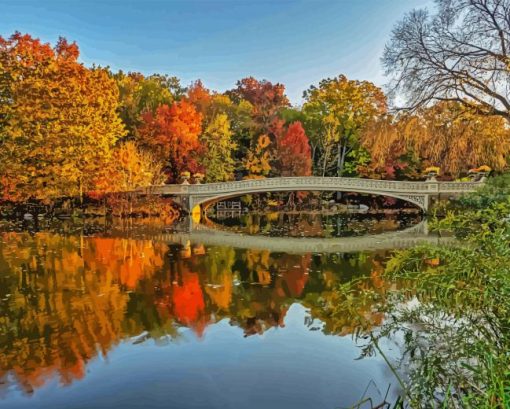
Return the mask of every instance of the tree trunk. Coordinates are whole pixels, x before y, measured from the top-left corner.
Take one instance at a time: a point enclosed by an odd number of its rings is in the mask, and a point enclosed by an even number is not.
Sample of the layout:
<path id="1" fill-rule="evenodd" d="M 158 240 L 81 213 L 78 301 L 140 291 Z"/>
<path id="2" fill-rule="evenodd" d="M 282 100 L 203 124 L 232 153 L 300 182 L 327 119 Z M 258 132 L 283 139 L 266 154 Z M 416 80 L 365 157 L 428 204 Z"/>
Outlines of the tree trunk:
<path id="1" fill-rule="evenodd" d="M 343 149 L 342 142 L 339 142 L 337 146 L 338 153 L 337 154 L 337 176 L 342 176 L 343 167 L 342 160 L 342 153 Z"/>
<path id="2" fill-rule="evenodd" d="M 312 148 L 312 167 L 312 174 L 313 176 L 315 174 L 314 170 L 316 169 L 315 165 L 316 155 L 317 146 L 315 144 L 311 144 Z"/>
<path id="3" fill-rule="evenodd" d="M 287 203 L 287 207 L 293 209 L 291 210 L 295 210 L 294 192 L 290 192 L 289 198 Z"/>
<path id="4" fill-rule="evenodd" d="M 325 150 L 325 152 L 323 158 L 323 162 L 322 177 L 324 177 L 326 172 L 328 156 L 329 156 L 329 148 L 328 146 Z"/>
<path id="5" fill-rule="evenodd" d="M 80 207 L 84 206 L 83 205 L 83 188 L 82 179 L 80 176 L 79 183 L 79 191 Z"/>
<path id="6" fill-rule="evenodd" d="M 342 176 L 343 174 L 346 157 L 348 151 L 347 150 L 347 146 L 345 145 L 343 145 L 341 149 L 341 152 L 339 156 L 339 165 L 338 172 L 339 176 Z"/>

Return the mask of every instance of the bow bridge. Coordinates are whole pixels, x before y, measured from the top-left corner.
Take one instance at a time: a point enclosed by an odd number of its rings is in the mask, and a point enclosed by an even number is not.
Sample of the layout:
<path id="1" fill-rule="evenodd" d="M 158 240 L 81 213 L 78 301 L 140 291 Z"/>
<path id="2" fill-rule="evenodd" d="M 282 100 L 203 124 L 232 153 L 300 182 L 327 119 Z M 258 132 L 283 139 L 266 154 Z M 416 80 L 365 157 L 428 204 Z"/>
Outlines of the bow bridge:
<path id="1" fill-rule="evenodd" d="M 183 209 L 190 212 L 197 206 L 208 206 L 216 202 L 231 198 L 250 194 L 271 192 L 314 191 L 348 192 L 387 196 L 403 200 L 412 203 L 426 212 L 429 207 L 431 197 L 450 197 L 474 191 L 484 182 L 445 182 L 433 180 L 421 181 L 395 181 L 340 177 L 311 177 L 284 177 L 201 184 L 174 184 L 144 187 L 136 191 L 141 194 L 146 194 L 172 196 Z"/>

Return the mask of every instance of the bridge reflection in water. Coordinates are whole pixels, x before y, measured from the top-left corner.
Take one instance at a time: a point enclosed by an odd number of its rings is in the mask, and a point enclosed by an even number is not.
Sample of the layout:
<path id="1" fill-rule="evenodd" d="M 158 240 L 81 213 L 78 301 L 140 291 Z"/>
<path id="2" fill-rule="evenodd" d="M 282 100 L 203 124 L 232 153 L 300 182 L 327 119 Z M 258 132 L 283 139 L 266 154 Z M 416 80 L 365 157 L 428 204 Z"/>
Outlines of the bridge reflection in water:
<path id="1" fill-rule="evenodd" d="M 422 243 L 445 243 L 453 241 L 452 237 L 442 237 L 435 233 L 433 234 L 428 231 L 427 221 L 424 220 L 415 225 L 402 230 L 352 237 L 319 238 L 309 237 L 275 237 L 259 235 L 250 235 L 226 231 L 218 227 L 212 227 L 202 224 L 193 224 L 188 217 L 181 221 L 181 231 L 171 231 L 158 235 L 157 238 L 166 242 L 180 244 L 184 246 L 194 245 L 219 246 L 227 246 L 245 249 L 251 249 L 268 250 L 272 252 L 281 252 L 295 254 L 311 252 L 316 253 L 344 253 L 364 251 L 394 249 L 407 248 Z M 188 229 L 191 224 L 192 228 Z"/>

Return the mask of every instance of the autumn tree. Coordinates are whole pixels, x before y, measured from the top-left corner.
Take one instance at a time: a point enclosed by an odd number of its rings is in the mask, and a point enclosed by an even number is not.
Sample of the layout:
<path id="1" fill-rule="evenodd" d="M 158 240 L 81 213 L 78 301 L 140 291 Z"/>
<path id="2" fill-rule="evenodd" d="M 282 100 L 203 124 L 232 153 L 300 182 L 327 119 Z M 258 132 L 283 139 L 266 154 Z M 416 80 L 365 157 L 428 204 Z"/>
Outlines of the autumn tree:
<path id="1" fill-rule="evenodd" d="M 320 174 L 321 166 L 321 147 L 323 147 L 324 137 L 324 129 L 321 117 L 303 109 L 291 107 L 281 110 L 279 116 L 289 125 L 295 122 L 300 122 L 308 139 L 311 150 L 312 174 L 315 168 L 315 173 Z"/>
<path id="2" fill-rule="evenodd" d="M 266 80 L 259 81 L 251 76 L 238 81 L 235 89 L 226 92 L 232 101 L 244 112 L 249 108 L 250 121 L 244 121 L 244 127 L 238 132 L 233 122 L 237 142 L 239 149 L 236 155 L 245 165 L 245 169 L 252 168 L 248 172 L 249 177 L 258 177 L 269 173 L 267 166 L 271 160 L 271 150 L 274 150 L 274 137 L 271 133 L 271 128 L 280 110 L 290 105 L 285 93 L 285 87 L 281 84 L 274 84 Z"/>
<path id="3" fill-rule="evenodd" d="M 96 189 L 101 192 L 130 192 L 140 187 L 160 184 L 164 182 L 161 170 L 161 164 L 151 153 L 139 148 L 135 142 L 131 141 L 127 141 L 114 149 L 111 160 L 101 171 L 96 183 Z"/>
<path id="4" fill-rule="evenodd" d="M 409 132 L 406 131 L 406 122 L 404 118 L 405 114 L 400 113 L 399 117 L 401 121 L 390 114 L 384 115 L 369 123 L 364 129 L 360 137 L 361 145 L 370 153 L 370 160 L 367 164 L 358 164 L 358 171 L 362 176 L 374 179 L 394 179 L 401 178 L 405 179 L 410 178 L 412 179 L 420 177 L 420 169 L 422 165 L 420 162 L 419 155 L 412 151 L 408 143 Z"/>
<path id="5" fill-rule="evenodd" d="M 437 101 L 451 101 L 459 103 L 480 114 L 489 116 L 498 115 L 510 121 L 510 99 L 509 95 L 510 73 L 510 0 L 436 0 L 436 13 L 430 13 L 426 10 L 415 10 L 406 15 L 395 27 L 390 41 L 387 45 L 384 53 L 383 62 L 388 75 L 392 77 L 392 86 L 395 92 L 406 97 L 408 107 L 415 108 Z"/>
<path id="6" fill-rule="evenodd" d="M 259 136 L 253 149 L 249 151 L 245 159 L 244 164 L 247 173 L 246 178 L 253 179 L 263 178 L 269 175 L 271 169 L 272 156 L 269 148 L 271 141 L 268 135 L 264 134 Z"/>
<path id="7" fill-rule="evenodd" d="M 421 164 L 422 170 L 426 167 L 432 165 L 439 166 L 443 173 L 456 177 L 467 172 L 470 168 L 487 165 L 496 170 L 503 170 L 507 165 L 507 161 L 510 154 L 510 131 L 507 126 L 505 119 L 500 116 L 490 116 L 480 115 L 466 108 L 461 103 L 442 102 L 428 108 L 422 108 L 413 114 L 401 114 L 395 119 L 388 118 L 368 128 L 364 134 L 362 143 L 371 153 L 373 167 L 383 166 L 396 161 L 402 162 L 405 156 L 410 160 Z"/>
<path id="8" fill-rule="evenodd" d="M 188 87 L 187 93 L 187 97 L 188 101 L 192 103 L 195 107 L 198 112 L 199 112 L 205 117 L 207 116 L 209 109 L 211 105 L 213 96 L 212 96 L 210 91 L 204 86 L 201 80 L 197 80 Z"/>
<path id="9" fill-rule="evenodd" d="M 231 128 L 234 134 L 239 139 L 243 139 L 243 134 L 248 134 L 253 127 L 254 129 L 254 122 L 252 117 L 253 105 L 246 100 L 242 99 L 234 101 L 226 94 L 214 94 L 211 99 L 210 111 L 210 115 L 214 116 L 221 113 L 227 115 L 231 123 Z"/>
<path id="10" fill-rule="evenodd" d="M 206 179 L 207 182 L 216 182 L 232 180 L 234 171 L 235 163 L 232 153 L 236 150 L 236 145 L 232 139 L 232 132 L 230 128 L 230 122 L 226 114 L 218 114 L 210 121 L 200 138 L 201 142 L 204 147 L 204 153 L 201 158 L 200 162 L 205 169 Z"/>
<path id="11" fill-rule="evenodd" d="M 181 86 L 178 78 L 165 75 L 159 75 L 155 74 L 147 77 L 139 73 L 124 73 L 120 71 L 114 75 L 119 91 L 119 103 L 118 108 L 119 114 L 128 132 L 127 137 L 135 140 L 138 136 L 137 132 L 142 120 L 141 116 L 145 112 L 151 112 L 154 114 L 157 108 L 163 104 L 170 105 L 183 96 L 184 90 Z"/>
<path id="12" fill-rule="evenodd" d="M 237 87 L 227 93 L 232 98 L 234 102 L 239 102 L 243 100 L 247 101 L 253 106 L 252 117 L 262 132 L 266 132 L 277 115 L 279 110 L 290 105 L 289 101 L 285 93 L 285 89 L 284 85 L 278 83 L 274 84 L 266 80 L 260 81 L 252 77 L 248 77 L 237 82 Z"/>
<path id="13" fill-rule="evenodd" d="M 144 76 L 139 73 L 131 73 L 125 74 L 121 71 L 113 75 L 117 84 L 119 91 L 119 101 L 117 109 L 118 109 L 119 115 L 127 131 L 127 137 L 131 139 L 135 138 L 136 130 L 140 123 L 140 111 L 137 94 L 138 94 L 140 87 L 140 83 L 144 80 Z"/>
<path id="14" fill-rule="evenodd" d="M 335 78 L 322 80 L 318 87 L 312 86 L 304 93 L 305 101 L 303 111 L 311 122 L 318 128 L 316 137 L 320 146 L 320 169 L 316 172 L 322 176 L 332 173 L 342 177 L 348 156 L 359 146 L 359 135 L 368 122 L 383 114 L 387 110 L 386 98 L 382 90 L 369 81 L 348 80 L 343 74 Z"/>
<path id="15" fill-rule="evenodd" d="M 201 168 L 198 161 L 198 157 L 203 148 L 198 137 L 202 131 L 202 116 L 191 103 L 185 100 L 181 100 L 170 105 L 163 105 L 157 108 L 155 114 L 147 111 L 142 117 L 143 122 L 139 129 L 140 137 L 143 144 L 153 150 L 165 165 L 170 181 L 177 181 L 181 172 L 185 171 L 196 172 Z"/>
<path id="16" fill-rule="evenodd" d="M 311 151 L 308 138 L 300 122 L 294 122 L 286 128 L 276 134 L 276 152 L 275 154 L 277 163 L 275 167 L 281 176 L 309 176 L 312 172 L 312 168 Z"/>
<path id="17" fill-rule="evenodd" d="M 185 88 L 181 86 L 180 81 L 177 77 L 173 76 L 158 74 L 153 74 L 144 78 L 141 84 L 138 94 L 140 112 L 144 112 L 149 111 L 154 112 L 156 108 L 163 104 L 168 104 L 172 101 L 180 100 L 185 94 Z"/>
<path id="18" fill-rule="evenodd" d="M 124 128 L 116 111 L 118 96 L 118 91 L 114 81 L 106 70 L 99 68 L 88 69 L 78 62 L 79 50 L 75 43 L 71 44 L 61 37 L 54 48 L 29 36 L 16 33 L 8 39 L 0 38 L 0 79 L 1 83 L 0 124 L 0 181 L 3 197 L 12 200 L 23 200 L 31 197 L 46 200 L 63 196 L 82 196 L 84 192 L 92 188 L 95 175 L 108 160 L 116 140 L 125 134 Z"/>
<path id="19" fill-rule="evenodd" d="M 254 137 L 255 122 L 252 117 L 253 107 L 251 103 L 243 99 L 233 101 L 227 94 L 214 94 L 209 109 L 209 115 L 213 118 L 219 114 L 224 114 L 228 117 L 232 134 L 232 142 L 235 147 L 231 153 L 231 156 L 235 162 L 236 171 L 242 172 L 242 163 L 246 158 L 250 149 L 253 145 L 252 141 Z"/>
<path id="20" fill-rule="evenodd" d="M 137 197 L 136 189 L 164 183 L 166 176 L 162 171 L 161 162 L 150 152 L 141 148 L 133 141 L 127 141 L 117 146 L 113 151 L 111 159 L 100 171 L 95 180 L 95 186 L 93 191 L 88 192 L 88 196 L 95 199 L 103 199 L 105 207 L 107 203 L 114 209 L 116 214 L 125 215 L 133 214 L 134 205 Z M 149 203 L 146 198 L 144 200 L 145 205 Z"/>

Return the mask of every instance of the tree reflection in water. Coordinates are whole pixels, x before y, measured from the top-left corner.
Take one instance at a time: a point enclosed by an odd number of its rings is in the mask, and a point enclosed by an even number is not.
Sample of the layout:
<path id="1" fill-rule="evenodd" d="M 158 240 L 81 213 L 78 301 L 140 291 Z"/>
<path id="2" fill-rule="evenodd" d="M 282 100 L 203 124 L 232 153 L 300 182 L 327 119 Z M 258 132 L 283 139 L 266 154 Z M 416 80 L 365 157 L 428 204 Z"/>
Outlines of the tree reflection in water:
<path id="1" fill-rule="evenodd" d="M 327 215 L 318 213 L 298 213 L 271 212 L 263 214 L 249 213 L 235 217 L 223 218 L 212 216 L 206 220 L 215 227 L 251 235 L 263 235 L 275 237 L 316 237 L 320 238 L 360 236 L 362 235 L 401 230 L 418 223 L 421 219 L 421 215 L 417 213 L 401 214 L 403 213 L 372 215 L 374 214 L 348 213 L 340 213 Z"/>
<path id="2" fill-rule="evenodd" d="M 293 302 L 301 302 L 324 321 L 326 331 L 347 334 L 350 330 L 348 315 L 342 328 L 333 328 L 314 306 L 331 296 L 330 290 L 335 283 L 348 281 L 354 276 L 365 274 L 377 280 L 377 270 L 386 253 L 320 254 L 299 254 L 295 255 L 258 250 L 244 250 L 228 247 L 180 246 L 149 240 L 107 237 L 89 237 L 48 233 L 7 232 L 0 234 L 0 378 L 4 389 L 14 382 L 28 394 L 51 379 L 58 379 L 61 384 L 68 384 L 85 376 L 87 363 L 98 355 L 105 356 L 119 342 L 133 336 L 138 343 L 150 337 L 159 342 L 179 337 L 181 327 L 191 328 L 198 338 L 204 335 L 207 326 L 223 319 L 243 329 L 245 336 L 261 334 L 269 328 L 283 326 L 286 312 Z"/>

